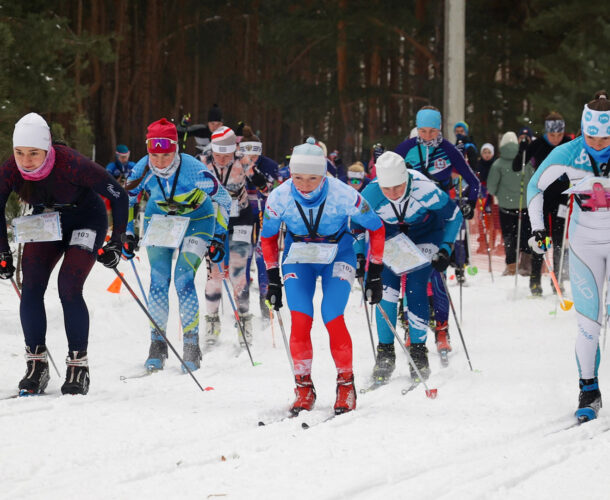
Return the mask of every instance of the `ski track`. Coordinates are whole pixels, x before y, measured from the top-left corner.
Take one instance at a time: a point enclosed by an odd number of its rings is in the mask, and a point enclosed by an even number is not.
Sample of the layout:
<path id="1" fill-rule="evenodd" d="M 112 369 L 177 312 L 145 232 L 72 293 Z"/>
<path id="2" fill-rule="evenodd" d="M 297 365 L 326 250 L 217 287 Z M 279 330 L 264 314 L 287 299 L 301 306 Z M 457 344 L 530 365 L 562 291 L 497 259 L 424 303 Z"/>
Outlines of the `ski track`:
<path id="1" fill-rule="evenodd" d="M 100 266 L 95 267 L 85 289 L 91 317 L 91 392 L 85 397 L 60 396 L 61 381 L 52 370 L 47 396 L 0 400 L 0 499 L 57 498 L 174 498 L 178 497 L 252 499 L 508 499 L 607 498 L 610 481 L 608 458 L 610 419 L 602 408 L 599 420 L 569 429 L 578 394 L 574 353 L 575 321 L 573 312 L 556 312 L 547 277 L 543 278 L 544 298 L 528 300 L 527 278 L 519 277 L 519 290 L 514 293 L 514 277 L 499 277 L 500 261 L 494 257 L 495 284 L 491 283 L 485 256 L 476 256 L 479 272 L 462 291 L 465 303 L 462 329 L 475 371 L 470 372 L 452 316 L 450 366 L 442 369 L 432 341 L 428 341 L 432 374 L 427 384 L 439 392 L 436 400 L 425 397 L 423 384 L 404 396 L 400 391 L 411 383 L 405 353 L 396 345 L 397 367 L 390 384 L 358 397 L 358 410 L 322 423 L 331 414 L 335 395 L 335 375 L 326 332 L 319 317 L 319 294 L 313 330 L 314 356 L 313 377 L 318 397 L 314 410 L 282 421 L 292 399 L 293 383 L 277 322 L 275 326 L 275 350 L 271 346 L 271 329 L 256 319 L 253 358 L 262 365 L 252 367 L 246 351 L 234 357 L 237 339 L 229 303 L 225 297 L 219 346 L 204 354 L 202 369 L 194 373 L 203 386 L 215 388 L 201 393 L 171 353 L 164 372 L 121 382 L 120 377 L 142 374 L 149 341 L 147 320 L 126 291 L 117 296 L 104 291 L 115 276 Z M 0 308 L 4 313 L 0 339 L 4 347 L 0 367 L 0 396 L 10 396 L 25 368 L 17 299 L 9 283 L 0 282 Z M 367 387 L 373 362 L 360 294 L 354 290 L 345 317 L 353 338 L 356 389 Z M 46 303 L 49 328 L 47 343 L 62 375 L 67 347 L 55 276 L 50 281 Z M 172 287 L 168 334 L 179 353 L 176 297 Z M 603 393 L 608 375 L 607 360 L 603 359 L 599 370 Z M 454 281 L 450 280 L 450 290 L 459 315 L 459 293 Z M 135 285 L 133 271 L 124 263 L 120 264 L 127 280 Z M 147 263 L 137 263 L 145 288 L 147 284 Z M 205 270 L 196 281 L 202 299 Z M 258 299 L 253 293 L 252 312 L 258 317 Z M 289 313 L 283 309 L 283 320 L 289 329 Z M 312 428 L 303 430 L 300 423 L 307 422 Z"/>

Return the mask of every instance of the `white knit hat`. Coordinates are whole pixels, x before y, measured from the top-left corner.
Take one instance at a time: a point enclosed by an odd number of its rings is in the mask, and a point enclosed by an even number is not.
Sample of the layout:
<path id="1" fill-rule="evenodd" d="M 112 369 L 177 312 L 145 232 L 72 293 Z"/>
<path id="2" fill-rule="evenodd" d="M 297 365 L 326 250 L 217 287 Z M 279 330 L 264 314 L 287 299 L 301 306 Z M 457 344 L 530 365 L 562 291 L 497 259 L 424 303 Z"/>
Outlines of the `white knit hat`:
<path id="1" fill-rule="evenodd" d="M 517 144 L 518 140 L 517 136 L 514 132 L 510 131 L 504 134 L 501 139 L 500 144 L 500 148 L 505 145 L 511 143 Z"/>
<path id="2" fill-rule="evenodd" d="M 376 166 L 376 172 L 378 183 L 380 187 L 392 187 L 400 185 L 408 181 L 408 174 L 404 158 L 392 151 L 386 151 L 377 159 Z"/>
<path id="3" fill-rule="evenodd" d="M 493 145 L 490 143 L 486 143 L 481 146 L 481 152 L 485 149 L 489 149 L 492 155 L 495 153 L 495 149 Z"/>
<path id="4" fill-rule="evenodd" d="M 51 144 L 51 136 L 49 127 L 46 121 L 39 115 L 35 113 L 29 113 L 21 118 L 15 125 L 13 136 L 13 147 L 30 147 L 48 151 Z"/>
<path id="5" fill-rule="evenodd" d="M 327 165 L 323 150 L 315 144 L 315 140 L 310 137 L 306 143 L 294 147 L 290 160 L 289 166 L 291 174 L 305 174 L 325 176 L 326 174 Z"/>
<path id="6" fill-rule="evenodd" d="M 211 135 L 211 148 L 214 153 L 227 154 L 234 153 L 237 148 L 237 139 L 233 130 L 229 127 L 221 126 Z"/>

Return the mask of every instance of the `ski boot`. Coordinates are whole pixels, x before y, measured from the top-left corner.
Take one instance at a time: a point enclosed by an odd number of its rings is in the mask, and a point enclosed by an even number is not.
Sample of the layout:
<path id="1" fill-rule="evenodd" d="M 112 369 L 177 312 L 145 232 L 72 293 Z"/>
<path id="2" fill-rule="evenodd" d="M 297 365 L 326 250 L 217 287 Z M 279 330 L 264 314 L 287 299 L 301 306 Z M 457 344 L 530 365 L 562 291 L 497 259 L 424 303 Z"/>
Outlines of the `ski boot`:
<path id="1" fill-rule="evenodd" d="M 27 365 L 26 374 L 20 382 L 18 387 L 20 396 L 24 396 L 43 393 L 47 386 L 50 378 L 47 350 L 45 345 L 37 345 L 33 354 L 27 345 L 26 350 L 25 357 Z"/>
<path id="2" fill-rule="evenodd" d="M 201 365 L 202 354 L 199 345 L 199 340 L 198 335 L 184 335 L 183 356 L 183 360 L 186 365 L 191 371 L 195 371 L 199 369 Z M 183 373 L 187 373 L 186 367 L 182 366 Z"/>
<path id="3" fill-rule="evenodd" d="M 220 333 L 220 320 L 218 314 L 205 315 L 206 323 L 206 332 L 204 340 L 206 346 L 209 348 L 213 347 L 217 343 Z"/>
<path id="4" fill-rule="evenodd" d="M 456 280 L 458 284 L 464 285 L 466 281 L 464 269 L 464 266 L 460 266 L 455 268 L 455 274 Z"/>
<path id="5" fill-rule="evenodd" d="M 75 395 L 79 394 L 84 395 L 88 393 L 90 381 L 88 363 L 87 351 L 70 351 L 66 360 L 67 367 L 66 380 L 62 386 L 61 389 L 62 394 L 68 394 Z"/>
<path id="6" fill-rule="evenodd" d="M 437 350 L 441 358 L 441 362 L 443 366 L 448 366 L 448 354 L 452 349 L 449 339 L 448 328 L 448 321 L 436 321 L 435 328 L 434 328 Z"/>
<path id="7" fill-rule="evenodd" d="M 265 327 L 269 325 L 271 317 L 270 315 L 270 311 L 266 304 L 266 298 L 265 296 L 261 296 L 260 298 L 259 296 L 259 303 L 261 314 L 263 325 Z"/>
<path id="8" fill-rule="evenodd" d="M 591 379 L 580 379 L 579 382 L 580 389 L 578 410 L 574 413 L 580 423 L 596 419 L 599 410 L 602 406 L 602 400 L 597 378 Z"/>
<path id="9" fill-rule="evenodd" d="M 296 417 L 301 411 L 305 410 L 309 411 L 312 410 L 316 399 L 316 392 L 310 375 L 297 375 L 295 377 L 296 387 L 294 391 L 296 396 L 296 398 L 290 409 L 290 413 Z"/>
<path id="10" fill-rule="evenodd" d="M 428 379 L 431 373 L 427 356 L 428 350 L 424 343 L 412 343 L 409 348 L 410 355 L 414 363 L 420 372 L 424 380 Z M 409 366 L 411 377 L 415 382 L 419 380 L 417 373 L 410 364 Z"/>
<path id="11" fill-rule="evenodd" d="M 238 327 L 238 336 L 240 347 L 245 348 L 247 342 L 249 347 L 252 347 L 252 314 L 248 313 L 243 313 L 240 315 L 241 331 Z M 245 336 L 245 342 L 242 336 L 241 330 Z M 237 327 L 237 324 L 234 325 Z"/>
<path id="12" fill-rule="evenodd" d="M 531 293 L 533 297 L 540 297 L 543 295 L 543 291 L 541 285 L 540 278 L 539 275 L 536 279 L 536 277 L 530 277 L 530 283 L 529 285 Z"/>
<path id="13" fill-rule="evenodd" d="M 354 385 L 354 377 L 352 372 L 339 373 L 337 378 L 336 401 L 334 407 L 335 416 L 354 410 L 356 407 L 356 401 L 357 397 Z"/>
<path id="14" fill-rule="evenodd" d="M 396 360 L 394 344 L 389 344 L 379 343 L 377 347 L 377 355 L 375 367 L 374 366 L 372 377 L 373 383 L 377 385 L 383 385 L 389 382 L 389 380 L 395 368 L 395 358 Z"/>
<path id="15" fill-rule="evenodd" d="M 166 343 L 164 340 L 160 340 L 154 337 L 150 346 L 148 358 L 145 363 L 145 367 L 148 371 L 152 371 L 163 370 L 165 362 L 168 356 L 168 348 Z"/>

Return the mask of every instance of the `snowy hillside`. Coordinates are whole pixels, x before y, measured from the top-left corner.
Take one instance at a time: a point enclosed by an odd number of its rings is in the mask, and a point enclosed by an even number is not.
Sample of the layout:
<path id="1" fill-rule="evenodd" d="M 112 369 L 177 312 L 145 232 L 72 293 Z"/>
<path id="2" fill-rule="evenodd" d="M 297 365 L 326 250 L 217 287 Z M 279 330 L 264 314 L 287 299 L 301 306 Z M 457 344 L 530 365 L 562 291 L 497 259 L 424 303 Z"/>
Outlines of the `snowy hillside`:
<path id="1" fill-rule="evenodd" d="M 319 317 L 319 294 L 313 333 L 314 351 L 313 377 L 318 396 L 315 410 L 295 419 L 258 427 L 258 420 L 270 422 L 284 415 L 293 398 L 293 382 L 277 323 L 273 348 L 272 330 L 255 322 L 254 359 L 262 364 L 252 368 L 246 353 L 234 357 L 237 336 L 226 297 L 220 346 L 204 356 L 202 369 L 195 373 L 203 385 L 215 388 L 201 393 L 171 354 L 164 373 L 122 381 L 120 377 L 142 373 L 149 342 L 147 320 L 126 291 L 116 296 L 105 291 L 115 274 L 97 264 L 85 288 L 91 315 L 90 361 L 91 385 L 89 396 L 59 396 L 67 347 L 54 273 L 47 294 L 48 346 L 62 373 L 61 380 L 54 373 L 45 396 L 0 401 L 0 499 L 145 498 L 310 499 L 523 499 L 608 498 L 610 494 L 610 412 L 602 408 L 599 420 L 566 431 L 577 403 L 578 380 L 574 357 L 575 320 L 573 311 L 548 314 L 556 307 L 547 276 L 543 277 L 544 299 L 528 299 L 527 279 L 519 277 L 519 299 L 513 296 L 514 278 L 498 276 L 493 286 L 484 259 L 478 258 L 479 272 L 464 290 L 464 334 L 475 371 L 470 372 L 455 326 L 450 328 L 454 349 L 449 367 L 442 369 L 437 355 L 432 353 L 430 387 L 438 388 L 438 399 L 427 399 L 421 386 L 403 397 L 401 390 L 409 385 L 407 362 L 402 352 L 397 350 L 398 367 L 390 384 L 373 393 L 359 394 L 357 411 L 314 425 L 332 414 L 335 391 L 335 375 L 326 333 Z M 1 343 L 0 396 L 13 394 L 25 368 L 17 297 L 8 282 L 0 282 Z M 354 291 L 345 317 L 353 337 L 357 389 L 365 386 L 374 362 L 358 290 Z M 180 352 L 176 298 L 173 294 L 168 334 Z M 609 399 L 610 365 L 604 352 L 600 371 L 601 389 Z M 149 282 L 146 257 L 137 265 L 145 283 Z M 126 278 L 137 289 L 130 265 L 120 263 Z M 203 271 L 196 281 L 202 298 L 205 275 Z M 459 291 L 452 280 L 451 291 L 457 307 Z M 494 258 L 496 271 L 503 269 L 502 259 Z M 310 430 L 301 429 L 302 421 L 311 424 Z M 281 311 L 288 327 L 288 310 Z"/>

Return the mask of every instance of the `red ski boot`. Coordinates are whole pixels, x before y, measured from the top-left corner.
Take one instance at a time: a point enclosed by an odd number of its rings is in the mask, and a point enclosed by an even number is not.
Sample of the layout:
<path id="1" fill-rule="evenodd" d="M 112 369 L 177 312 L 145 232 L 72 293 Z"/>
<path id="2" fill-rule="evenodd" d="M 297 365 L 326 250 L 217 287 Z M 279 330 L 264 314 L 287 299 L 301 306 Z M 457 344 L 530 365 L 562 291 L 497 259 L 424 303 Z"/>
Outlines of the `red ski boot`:
<path id="1" fill-rule="evenodd" d="M 440 353 L 442 350 L 451 351 L 452 349 L 449 341 L 448 328 L 448 321 L 437 321 L 435 327 L 435 333 L 437 349 Z"/>
<path id="2" fill-rule="evenodd" d="M 304 375 L 300 376 L 298 374 L 295 378 L 296 385 L 295 392 L 296 398 L 289 411 L 296 417 L 301 411 L 305 410 L 309 411 L 312 410 L 316 399 L 316 392 L 310 375 Z"/>
<path id="3" fill-rule="evenodd" d="M 356 401 L 357 397 L 354 385 L 354 377 L 352 372 L 345 373 L 340 373 L 337 378 L 336 401 L 334 407 L 335 414 L 338 415 L 354 410 L 356 407 Z"/>

